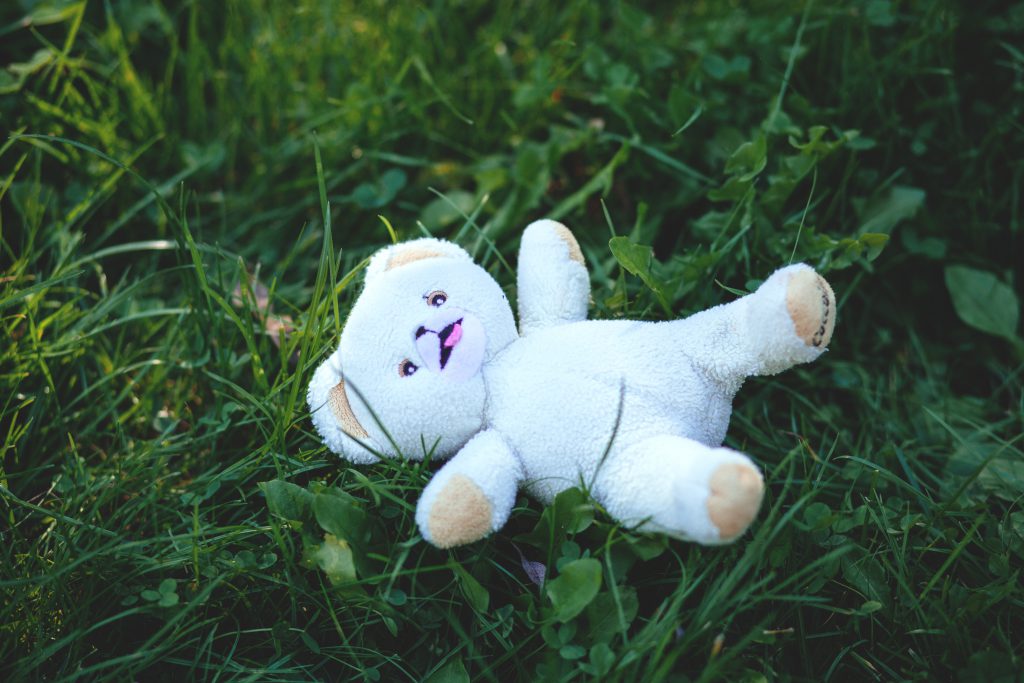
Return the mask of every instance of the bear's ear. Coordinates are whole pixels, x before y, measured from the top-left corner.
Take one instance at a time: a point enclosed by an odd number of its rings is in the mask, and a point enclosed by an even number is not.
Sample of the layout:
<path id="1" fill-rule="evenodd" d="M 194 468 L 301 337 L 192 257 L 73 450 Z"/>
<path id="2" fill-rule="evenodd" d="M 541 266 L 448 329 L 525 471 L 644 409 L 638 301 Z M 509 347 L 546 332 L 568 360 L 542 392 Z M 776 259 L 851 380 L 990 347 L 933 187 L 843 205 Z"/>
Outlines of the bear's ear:
<path id="1" fill-rule="evenodd" d="M 330 388 L 328 392 L 327 406 L 340 425 L 343 432 L 354 439 L 366 439 L 370 436 L 360 423 L 352 410 L 347 394 L 344 380 L 340 379 L 337 384 Z"/>
<path id="2" fill-rule="evenodd" d="M 313 423 L 326 445 L 335 453 L 356 464 L 369 464 L 379 461 L 375 452 L 380 452 L 379 446 L 362 425 L 352 409 L 346 385 L 339 368 L 337 352 L 319 366 L 310 384 L 307 399 L 312 415 Z"/>
<path id="3" fill-rule="evenodd" d="M 448 258 L 463 261 L 473 261 L 468 253 L 460 247 L 448 241 L 434 238 L 421 238 L 385 247 L 374 254 L 368 266 L 365 277 L 365 282 L 368 286 L 376 277 L 383 273 L 423 259 Z"/>

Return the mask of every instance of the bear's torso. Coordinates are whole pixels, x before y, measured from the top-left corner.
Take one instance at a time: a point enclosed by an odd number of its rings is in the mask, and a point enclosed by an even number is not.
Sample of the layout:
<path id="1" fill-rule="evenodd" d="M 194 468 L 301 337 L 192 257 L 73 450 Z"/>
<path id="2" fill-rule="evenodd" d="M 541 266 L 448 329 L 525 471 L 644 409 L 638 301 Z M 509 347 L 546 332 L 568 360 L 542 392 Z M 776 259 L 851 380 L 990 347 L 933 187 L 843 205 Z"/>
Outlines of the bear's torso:
<path id="1" fill-rule="evenodd" d="M 669 434 L 691 438 L 711 446 L 720 446 L 726 432 L 733 397 L 739 385 L 723 386 L 696 369 L 683 350 L 691 343 L 700 343 L 684 320 L 665 322 L 611 321 L 584 321 L 546 328 L 514 341 L 483 368 L 488 397 L 484 424 L 500 433 L 518 454 L 525 469 L 526 489 L 546 503 L 559 492 L 577 484 L 589 485 L 603 456 L 655 435 Z"/>

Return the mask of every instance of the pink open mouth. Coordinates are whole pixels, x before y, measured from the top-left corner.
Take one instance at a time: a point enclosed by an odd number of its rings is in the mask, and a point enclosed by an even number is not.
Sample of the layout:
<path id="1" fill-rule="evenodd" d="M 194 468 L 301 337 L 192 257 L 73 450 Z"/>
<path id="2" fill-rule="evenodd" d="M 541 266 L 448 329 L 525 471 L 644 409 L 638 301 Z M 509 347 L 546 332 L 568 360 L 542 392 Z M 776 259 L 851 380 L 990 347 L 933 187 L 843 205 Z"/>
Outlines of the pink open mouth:
<path id="1" fill-rule="evenodd" d="M 417 350 L 426 368 L 451 380 L 460 381 L 476 374 L 482 364 L 486 339 L 486 335 L 482 324 L 474 316 L 456 308 L 452 307 L 431 317 L 416 329 L 414 337 Z"/>
<path id="2" fill-rule="evenodd" d="M 442 370 L 446 367 L 455 347 L 462 338 L 462 325 L 463 319 L 460 319 L 445 327 L 438 335 L 440 346 L 440 365 Z"/>
<path id="3" fill-rule="evenodd" d="M 458 343 L 462 336 L 462 319 L 454 323 L 443 331 L 441 337 L 443 347 L 453 347 Z M 444 335 L 447 330 L 447 336 Z"/>

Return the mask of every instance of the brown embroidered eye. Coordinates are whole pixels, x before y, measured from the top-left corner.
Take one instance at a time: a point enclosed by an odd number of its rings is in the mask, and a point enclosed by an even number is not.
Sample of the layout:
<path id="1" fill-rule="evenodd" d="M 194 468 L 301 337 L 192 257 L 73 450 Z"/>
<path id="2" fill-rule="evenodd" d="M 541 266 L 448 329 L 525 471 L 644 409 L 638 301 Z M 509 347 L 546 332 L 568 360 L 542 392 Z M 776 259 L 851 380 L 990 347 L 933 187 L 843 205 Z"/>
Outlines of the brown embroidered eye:
<path id="1" fill-rule="evenodd" d="M 398 371 L 401 377 L 408 377 L 414 374 L 419 368 L 409 360 L 407 359 L 402 361 L 399 365 Z"/>
<path id="2" fill-rule="evenodd" d="M 429 306 L 438 307 L 444 304 L 448 298 L 446 293 L 439 290 L 437 290 L 432 292 L 425 297 Z"/>

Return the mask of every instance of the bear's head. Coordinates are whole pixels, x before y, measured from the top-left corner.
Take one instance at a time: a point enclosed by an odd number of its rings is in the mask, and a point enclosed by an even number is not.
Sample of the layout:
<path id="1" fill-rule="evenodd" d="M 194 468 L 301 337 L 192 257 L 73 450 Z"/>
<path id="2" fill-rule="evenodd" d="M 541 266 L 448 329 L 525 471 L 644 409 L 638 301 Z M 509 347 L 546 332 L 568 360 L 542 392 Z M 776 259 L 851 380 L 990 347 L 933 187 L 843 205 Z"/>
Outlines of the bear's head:
<path id="1" fill-rule="evenodd" d="M 367 269 L 364 288 L 346 320 L 337 350 L 318 368 L 309 387 L 308 400 L 315 426 L 330 449 L 357 464 L 377 461 L 373 452 L 419 460 L 431 451 L 435 457 L 449 457 L 483 427 L 486 392 L 482 370 L 485 364 L 518 336 L 509 302 L 495 280 L 459 247 L 447 241 L 424 238 L 387 247 L 374 254 Z"/>

